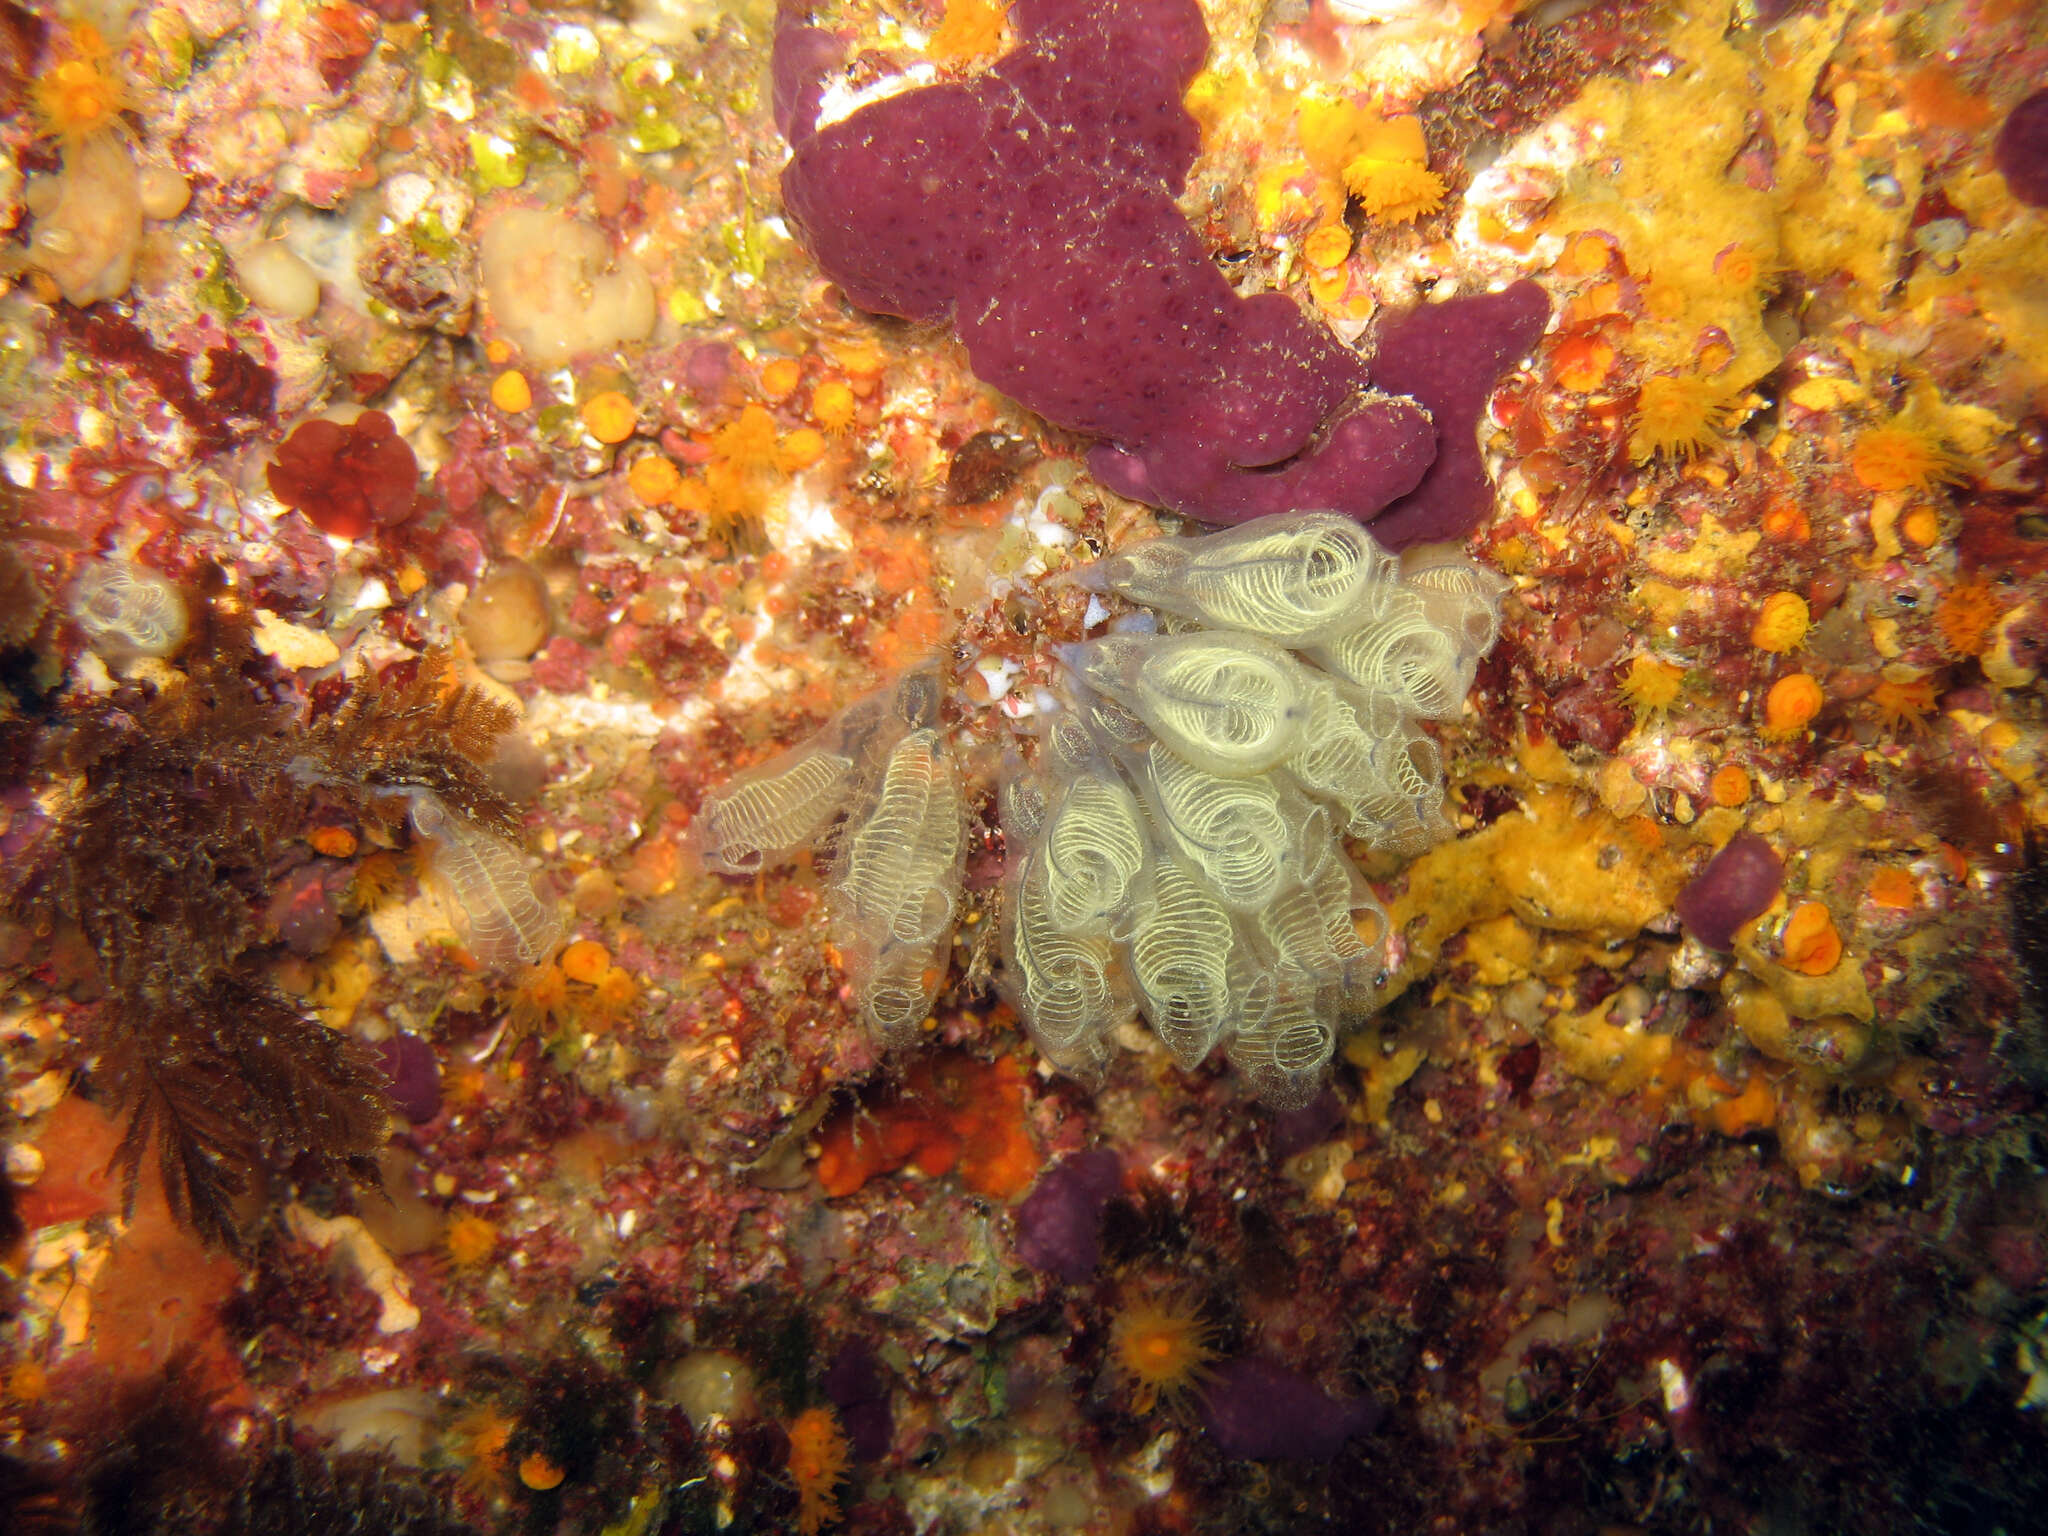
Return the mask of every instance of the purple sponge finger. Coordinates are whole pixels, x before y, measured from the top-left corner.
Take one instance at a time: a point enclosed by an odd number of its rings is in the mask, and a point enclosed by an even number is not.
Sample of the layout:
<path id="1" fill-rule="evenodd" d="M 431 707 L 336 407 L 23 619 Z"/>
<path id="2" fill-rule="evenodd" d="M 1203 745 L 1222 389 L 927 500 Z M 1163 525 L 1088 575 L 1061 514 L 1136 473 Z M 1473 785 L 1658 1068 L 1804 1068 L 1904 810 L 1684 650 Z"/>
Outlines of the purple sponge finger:
<path id="1" fill-rule="evenodd" d="M 1437 458 L 1414 490 L 1368 520 L 1375 537 L 1395 550 L 1422 541 L 1462 538 L 1490 512 L 1491 494 L 1477 434 L 1478 418 L 1501 372 L 1529 351 L 1543 333 L 1550 311 L 1548 296 L 1534 282 L 1522 281 L 1498 292 L 1459 298 L 1418 308 L 1382 326 L 1372 371 L 1380 388 L 1415 397 L 1431 412 L 1437 431 Z"/>
<path id="2" fill-rule="evenodd" d="M 1231 522 L 1307 508 L 1331 508 L 1364 521 L 1409 498 L 1374 530 L 1390 546 L 1465 533 L 1492 505 L 1473 428 L 1495 376 L 1539 334 L 1548 305 L 1532 284 L 1418 313 L 1389 325 L 1375 370 L 1283 295 L 1240 298 L 1219 273 L 1173 200 L 1199 148 L 1199 132 L 1181 97 L 1207 55 L 1207 33 L 1195 0 L 1018 0 L 1011 15 L 1022 42 L 981 76 L 904 91 L 815 129 L 819 78 L 835 51 L 801 5 L 786 3 L 779 18 L 774 69 L 775 108 L 794 149 L 782 183 L 792 221 L 822 267 L 858 306 L 922 321 L 953 317 L 979 376 L 1058 425 L 1104 439 L 1091 460 L 1111 488 L 1208 522 Z"/>

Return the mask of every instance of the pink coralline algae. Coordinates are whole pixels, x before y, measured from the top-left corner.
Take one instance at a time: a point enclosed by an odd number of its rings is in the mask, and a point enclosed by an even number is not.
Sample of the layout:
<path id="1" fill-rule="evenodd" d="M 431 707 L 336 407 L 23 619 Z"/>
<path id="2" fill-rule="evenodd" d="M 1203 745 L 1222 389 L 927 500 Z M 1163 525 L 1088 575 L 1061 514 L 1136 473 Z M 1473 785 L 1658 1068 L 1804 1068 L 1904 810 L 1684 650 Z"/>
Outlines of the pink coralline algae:
<path id="1" fill-rule="evenodd" d="M 979 376 L 1060 426 L 1098 437 L 1089 466 L 1114 491 L 1213 523 L 1307 508 L 1333 509 L 1368 523 L 1390 547 L 1466 533 L 1491 506 L 1474 429 L 1495 377 L 1534 343 L 1548 316 L 1548 299 L 1533 282 L 1422 307 L 1381 326 L 1370 365 L 1281 293 L 1240 298 L 1212 262 L 1173 201 L 1199 151 L 1198 128 L 1180 101 L 1207 54 L 1208 35 L 1195 0 L 1018 0 L 1009 17 L 1019 44 L 981 76 L 903 91 L 820 128 L 819 104 L 843 51 L 834 35 L 807 24 L 802 4 L 784 0 L 774 56 L 775 115 L 794 152 L 781 180 L 786 209 L 818 262 L 858 307 L 923 322 L 951 319 Z"/>

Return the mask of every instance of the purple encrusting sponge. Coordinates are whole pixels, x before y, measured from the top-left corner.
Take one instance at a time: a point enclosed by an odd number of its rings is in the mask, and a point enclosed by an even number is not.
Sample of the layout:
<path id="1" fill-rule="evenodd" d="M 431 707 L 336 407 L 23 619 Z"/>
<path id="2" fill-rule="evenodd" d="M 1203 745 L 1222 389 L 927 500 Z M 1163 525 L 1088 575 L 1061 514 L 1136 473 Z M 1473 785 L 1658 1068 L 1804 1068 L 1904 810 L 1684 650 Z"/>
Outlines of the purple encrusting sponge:
<path id="1" fill-rule="evenodd" d="M 818 128 L 819 103 L 844 51 L 835 35 L 810 25 L 801 0 L 784 0 L 774 51 L 774 112 L 794 152 L 781 180 L 786 211 L 821 267 L 858 307 L 925 322 L 951 319 L 979 376 L 1060 426 L 1099 437 L 1089 467 L 1116 492 L 1216 524 L 1309 508 L 1339 511 L 1368 524 L 1387 547 L 1461 536 L 1486 517 L 1492 500 L 1475 438 L 1478 415 L 1500 372 L 1532 347 L 1549 315 L 1548 297 L 1532 282 L 1422 307 L 1381 325 L 1370 364 L 1282 293 L 1241 298 L 1217 269 L 1174 202 L 1199 150 L 1199 132 L 1181 97 L 1205 59 L 1209 40 L 1196 0 L 1016 0 L 1010 14 L 1018 45 L 980 76 L 904 90 Z"/>

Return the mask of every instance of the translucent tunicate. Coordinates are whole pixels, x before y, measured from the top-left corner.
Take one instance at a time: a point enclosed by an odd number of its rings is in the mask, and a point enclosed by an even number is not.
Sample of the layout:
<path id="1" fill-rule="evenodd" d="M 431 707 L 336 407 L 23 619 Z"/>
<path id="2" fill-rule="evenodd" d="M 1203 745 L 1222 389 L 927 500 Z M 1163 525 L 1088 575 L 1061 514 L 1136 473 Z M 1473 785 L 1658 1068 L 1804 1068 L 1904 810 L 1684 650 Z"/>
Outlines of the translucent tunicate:
<path id="1" fill-rule="evenodd" d="M 125 561 L 104 560 L 91 562 L 80 571 L 73 586 L 71 612 L 90 648 L 109 661 L 149 657 L 168 657 L 177 651 L 187 636 L 189 620 L 185 600 L 175 584 L 155 572 Z"/>
<path id="2" fill-rule="evenodd" d="M 1310 514 L 1249 523 L 1221 535 L 1157 541 L 1103 562 L 1079 579 L 1156 610 L 1120 618 L 1104 638 L 1055 650 L 1068 675 L 1067 707 L 1047 724 L 1034 771 L 1004 791 L 1011 864 L 1005 916 L 1006 986 L 1043 1050 L 1063 1071 L 1099 1072 L 1114 1028 L 1136 1004 L 1177 1064 L 1192 1069 L 1220 1046 L 1262 1100 L 1289 1107 L 1313 1097 L 1341 1030 L 1371 1009 L 1383 980 L 1390 920 L 1346 851 L 1345 836 L 1410 856 L 1447 835 L 1440 750 L 1419 722 L 1455 717 L 1498 624 L 1503 581 L 1455 554 L 1412 557 L 1406 569 L 1349 520 Z"/>
<path id="3" fill-rule="evenodd" d="M 1217 628 L 1246 630 L 1295 647 L 1343 624 L 1356 621 L 1378 588 L 1391 585 L 1397 564 L 1355 521 L 1329 513 L 1309 513 L 1293 517 L 1259 519 L 1220 533 L 1192 539 L 1159 539 L 1099 563 L 1098 583 L 1130 599 Z"/>
<path id="4" fill-rule="evenodd" d="M 511 842 L 472 823 L 428 792 L 414 792 L 408 812 L 414 833 L 432 843 L 432 869 L 448 883 L 468 922 L 468 949 L 481 964 L 492 967 L 539 963 L 551 954 L 560 935 L 560 918 L 539 896 L 519 851 Z"/>

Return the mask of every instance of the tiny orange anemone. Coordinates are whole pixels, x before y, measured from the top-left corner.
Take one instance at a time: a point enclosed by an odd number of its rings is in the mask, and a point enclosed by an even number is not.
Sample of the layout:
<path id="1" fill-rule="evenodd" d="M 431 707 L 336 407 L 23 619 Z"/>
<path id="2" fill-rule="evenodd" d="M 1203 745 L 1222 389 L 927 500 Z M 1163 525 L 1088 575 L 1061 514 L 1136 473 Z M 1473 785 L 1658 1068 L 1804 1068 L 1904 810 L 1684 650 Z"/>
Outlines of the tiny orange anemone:
<path id="1" fill-rule="evenodd" d="M 995 55 L 1002 47 L 1007 9 L 997 0 L 948 0 L 941 23 L 931 36 L 926 47 L 928 56 L 944 62 L 959 63 L 981 60 Z"/>
<path id="2" fill-rule="evenodd" d="M 473 1269 L 481 1267 L 495 1255 L 501 1236 L 496 1225 L 485 1218 L 467 1211 L 459 1211 L 450 1218 L 444 1234 L 444 1244 L 450 1260 L 460 1269 Z"/>
<path id="3" fill-rule="evenodd" d="M 82 21 L 58 28 L 52 47 L 53 61 L 37 76 L 32 87 L 32 107 L 43 132 L 74 145 L 118 125 L 121 112 L 130 104 L 112 50 L 95 27 Z"/>
<path id="4" fill-rule="evenodd" d="M 1724 288 L 1740 293 L 1764 293 L 1774 286 L 1783 268 L 1772 254 L 1749 242 L 1736 242 L 1724 248 L 1714 259 L 1713 270 L 1715 277 Z"/>
<path id="5" fill-rule="evenodd" d="M 1936 433 L 1901 416 L 1882 426 L 1869 429 L 1860 434 L 1851 452 L 1850 464 L 1857 481 L 1867 489 L 1879 493 L 1927 490 L 1938 484 L 1963 479 L 1957 457 L 1947 450 Z"/>
<path id="6" fill-rule="evenodd" d="M 839 1512 L 835 1489 L 845 1476 L 849 1460 L 849 1445 L 831 1408 L 819 1406 L 804 1410 L 788 1425 L 788 1471 L 800 1499 L 797 1528 L 805 1536 L 814 1536 L 824 1525 L 837 1519 Z"/>
<path id="7" fill-rule="evenodd" d="M 1553 376 L 1561 387 L 1574 393 L 1588 393 L 1605 384 L 1615 358 L 1615 348 L 1597 334 L 1580 333 L 1561 340 L 1552 353 Z"/>
<path id="8" fill-rule="evenodd" d="M 1908 911 L 1918 903 L 1920 896 L 1919 882 L 1909 870 L 1885 865 L 1873 873 L 1866 888 L 1869 900 L 1876 906 L 1892 911 Z"/>
<path id="9" fill-rule="evenodd" d="M 1162 1399 L 1171 1407 L 1204 1383 L 1216 1354 L 1212 1347 L 1213 1329 L 1196 1304 L 1172 1293 L 1143 1294 L 1125 1304 L 1113 1320 L 1111 1330 L 1111 1358 L 1116 1373 L 1130 1387 L 1133 1406 L 1140 1413 L 1150 1413 Z"/>
<path id="10" fill-rule="evenodd" d="M 1766 696 L 1762 734 L 1767 740 L 1786 741 L 1803 735 L 1822 707 L 1824 695 L 1818 682 L 1811 675 L 1801 672 L 1787 675 L 1774 683 Z"/>
<path id="11" fill-rule="evenodd" d="M 1709 448 L 1731 426 L 1732 408 L 1726 389 L 1712 380 L 1691 374 L 1652 376 L 1643 382 L 1637 402 L 1637 423 L 1629 441 L 1632 455 L 1639 463 L 1659 456 L 1689 458 Z"/>
<path id="12" fill-rule="evenodd" d="M 1344 166 L 1344 181 L 1349 192 L 1358 197 L 1368 216 L 1386 223 L 1405 223 L 1437 211 L 1442 206 L 1445 190 L 1443 179 L 1425 166 L 1404 160 L 1380 160 L 1361 155 Z"/>
<path id="13" fill-rule="evenodd" d="M 857 410 L 857 399 L 852 389 L 841 380 L 825 380 L 816 386 L 811 395 L 811 415 L 818 426 L 829 433 L 843 433 L 853 424 Z"/>
<path id="14" fill-rule="evenodd" d="M 1728 763 L 1718 768 L 1709 780 L 1709 796 L 1715 805 L 1726 808 L 1740 807 L 1749 800 L 1752 790 L 1749 774 L 1740 764 Z"/>
<path id="15" fill-rule="evenodd" d="M 1887 678 L 1877 684 L 1868 696 L 1871 703 L 1878 709 L 1882 726 L 1892 732 L 1907 731 L 1915 735 L 1926 735 L 1928 730 L 1927 719 L 1937 708 L 1938 698 L 1934 682 L 1923 677 L 1903 679 Z"/>
<path id="16" fill-rule="evenodd" d="M 1811 623 L 1809 607 L 1805 599 L 1796 593 L 1782 591 L 1771 594 L 1764 602 L 1752 630 L 1751 641 L 1757 648 L 1771 654 L 1788 654 L 1803 644 Z"/>
<path id="17" fill-rule="evenodd" d="M 1832 971 L 1843 955 L 1843 944 L 1828 908 L 1820 902 L 1806 901 L 1795 907 L 1785 922 L 1781 939 L 1781 954 L 1786 967 L 1806 975 L 1819 976 Z"/>
<path id="18" fill-rule="evenodd" d="M 1983 655 L 1989 646 L 1991 634 L 2001 617 L 2001 608 L 1991 588 L 1985 583 L 1966 583 L 1954 587 L 1944 594 L 1936 608 L 1935 621 L 1948 651 L 1958 657 Z"/>
<path id="19" fill-rule="evenodd" d="M 1683 689 L 1684 669 L 1651 656 L 1639 655 L 1632 660 L 1619 685 L 1620 693 L 1640 720 L 1665 712 L 1677 701 Z"/>

